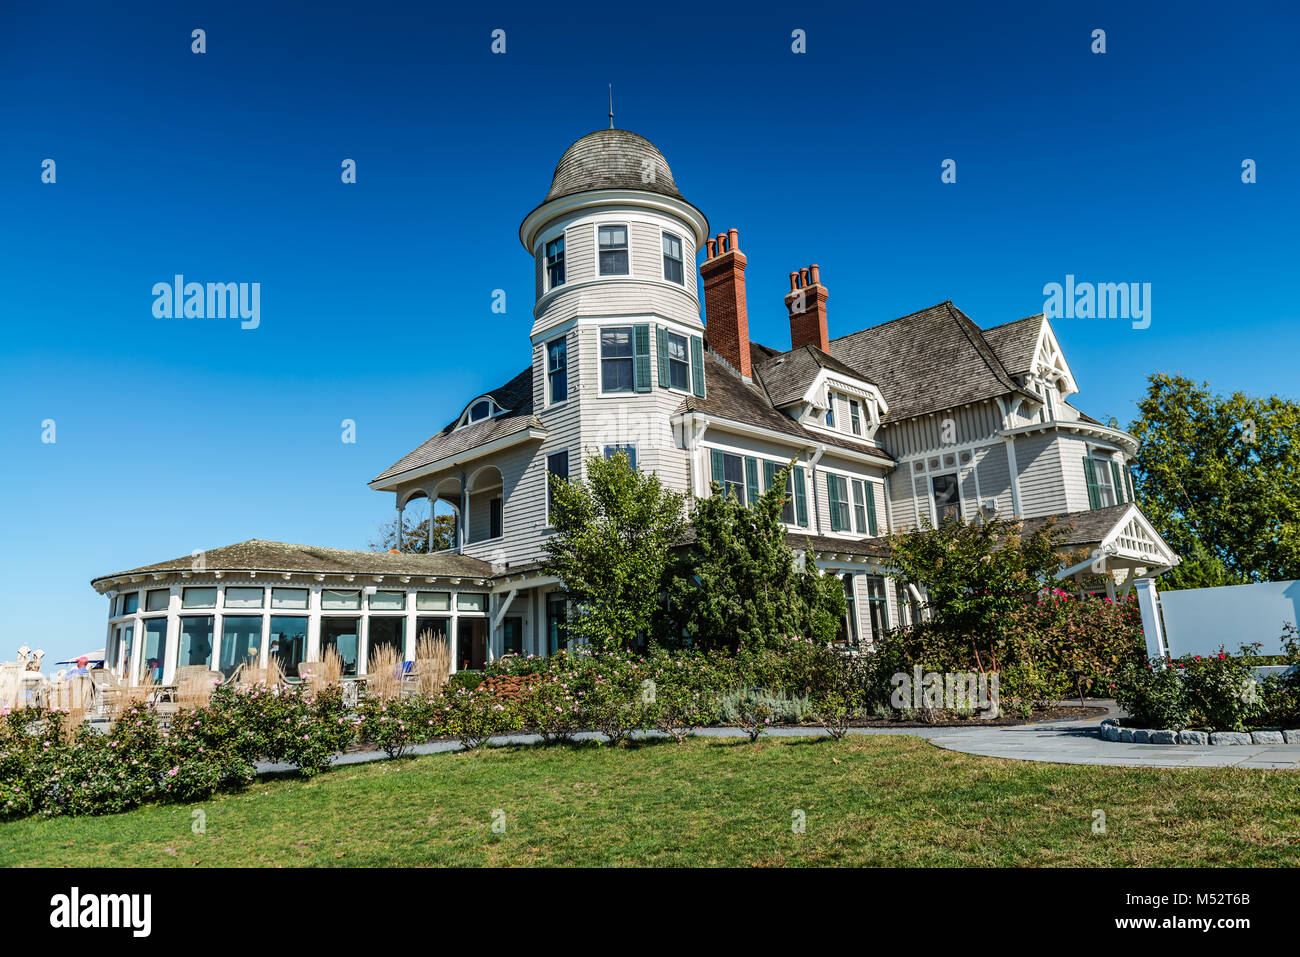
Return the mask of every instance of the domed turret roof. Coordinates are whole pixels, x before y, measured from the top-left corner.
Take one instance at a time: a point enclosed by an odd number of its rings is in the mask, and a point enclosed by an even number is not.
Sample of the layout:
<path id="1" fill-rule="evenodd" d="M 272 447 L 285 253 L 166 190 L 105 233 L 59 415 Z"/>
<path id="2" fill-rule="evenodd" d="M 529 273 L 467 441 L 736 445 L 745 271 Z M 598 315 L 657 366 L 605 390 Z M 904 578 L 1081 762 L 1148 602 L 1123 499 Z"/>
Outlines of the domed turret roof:
<path id="1" fill-rule="evenodd" d="M 588 134 L 575 142 L 566 150 L 557 165 L 545 202 L 587 191 L 615 189 L 632 189 L 653 192 L 684 200 L 675 183 L 670 167 L 662 154 L 650 141 L 635 133 L 619 129 L 602 129 Z"/>

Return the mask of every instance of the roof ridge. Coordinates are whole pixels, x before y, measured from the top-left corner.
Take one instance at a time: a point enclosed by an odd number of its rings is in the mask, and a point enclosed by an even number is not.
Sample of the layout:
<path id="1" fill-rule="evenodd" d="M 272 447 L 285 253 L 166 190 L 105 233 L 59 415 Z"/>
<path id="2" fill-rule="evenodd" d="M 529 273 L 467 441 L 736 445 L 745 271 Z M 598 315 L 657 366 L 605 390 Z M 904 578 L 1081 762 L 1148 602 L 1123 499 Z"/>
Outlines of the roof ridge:
<path id="1" fill-rule="evenodd" d="M 948 299 L 914 311 L 905 315 L 871 326 L 862 329 L 830 340 L 831 344 L 855 336 L 898 322 L 947 305 L 952 306 L 952 299 Z"/>

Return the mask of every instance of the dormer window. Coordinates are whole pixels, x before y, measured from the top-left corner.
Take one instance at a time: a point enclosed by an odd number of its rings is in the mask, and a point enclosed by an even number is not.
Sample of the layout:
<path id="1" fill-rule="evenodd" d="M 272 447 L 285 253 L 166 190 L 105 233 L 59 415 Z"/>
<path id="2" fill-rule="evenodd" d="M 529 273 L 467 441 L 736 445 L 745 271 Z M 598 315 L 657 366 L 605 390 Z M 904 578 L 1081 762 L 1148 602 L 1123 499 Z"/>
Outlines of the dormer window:
<path id="1" fill-rule="evenodd" d="M 503 411 L 491 397 L 485 396 L 475 401 L 467 408 L 458 424 L 457 428 L 466 427 L 484 421 L 499 414 Z"/>
<path id="2" fill-rule="evenodd" d="M 547 243 L 545 249 L 548 284 L 548 289 L 553 289 L 565 283 L 565 244 L 564 235 Z"/>
<path id="3" fill-rule="evenodd" d="M 860 403 L 854 399 L 849 399 L 849 405 L 851 420 L 851 429 L 854 435 L 862 435 L 861 424 Z"/>
<path id="4" fill-rule="evenodd" d="M 627 229 L 626 225 L 603 225 L 598 227 L 599 274 L 603 276 L 616 275 L 627 275 L 629 271 Z"/>
<path id="5" fill-rule="evenodd" d="M 832 428 L 835 426 L 834 407 L 834 395 L 829 393 L 825 417 L 826 426 Z"/>

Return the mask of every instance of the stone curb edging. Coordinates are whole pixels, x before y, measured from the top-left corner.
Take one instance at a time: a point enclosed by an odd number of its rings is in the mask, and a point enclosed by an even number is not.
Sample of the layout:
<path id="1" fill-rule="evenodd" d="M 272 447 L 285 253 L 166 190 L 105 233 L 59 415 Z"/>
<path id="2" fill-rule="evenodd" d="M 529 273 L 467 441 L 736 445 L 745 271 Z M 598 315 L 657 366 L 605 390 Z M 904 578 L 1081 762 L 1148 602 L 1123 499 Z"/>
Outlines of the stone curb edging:
<path id="1" fill-rule="evenodd" d="M 1212 745 L 1216 746 L 1300 744 L 1300 730 L 1240 732 L 1208 732 L 1187 730 L 1177 731 L 1168 729 L 1156 730 L 1121 727 L 1115 718 L 1107 718 L 1102 721 L 1099 730 L 1099 737 L 1110 742 L 1162 745 Z"/>

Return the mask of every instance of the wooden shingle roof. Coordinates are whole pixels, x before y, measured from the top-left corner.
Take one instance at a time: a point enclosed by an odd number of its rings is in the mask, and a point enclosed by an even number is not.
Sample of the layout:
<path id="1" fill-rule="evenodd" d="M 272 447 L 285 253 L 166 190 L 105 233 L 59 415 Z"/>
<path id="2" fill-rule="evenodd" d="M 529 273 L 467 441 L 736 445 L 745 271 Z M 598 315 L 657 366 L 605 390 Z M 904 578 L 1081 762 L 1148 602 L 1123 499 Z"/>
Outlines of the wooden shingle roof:
<path id="1" fill-rule="evenodd" d="M 1029 372 L 1032 368 L 1045 315 L 1041 313 L 984 330 L 983 335 L 1008 373 L 1018 375 Z"/>
<path id="2" fill-rule="evenodd" d="M 388 553 L 341 549 L 252 539 L 246 541 L 205 551 L 203 555 L 203 573 L 228 572 L 393 575 L 437 577 L 490 578 L 494 568 L 488 563 L 461 554 L 447 553 L 440 554 Z M 92 580 L 92 586 L 114 578 L 155 573 L 180 573 L 194 570 L 195 557 L 186 555 L 173 559 L 98 577 Z"/>
<path id="3" fill-rule="evenodd" d="M 460 415 L 440 431 L 374 478 L 371 483 L 377 482 L 527 429 L 544 429 L 541 420 L 533 414 L 532 373 L 531 365 L 498 389 L 480 394 L 492 397 L 507 412 L 460 429 L 454 428 L 460 419 Z"/>

